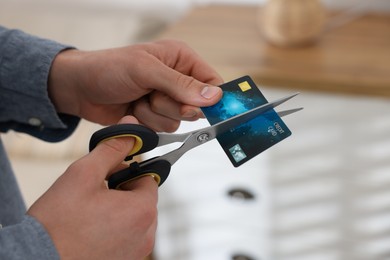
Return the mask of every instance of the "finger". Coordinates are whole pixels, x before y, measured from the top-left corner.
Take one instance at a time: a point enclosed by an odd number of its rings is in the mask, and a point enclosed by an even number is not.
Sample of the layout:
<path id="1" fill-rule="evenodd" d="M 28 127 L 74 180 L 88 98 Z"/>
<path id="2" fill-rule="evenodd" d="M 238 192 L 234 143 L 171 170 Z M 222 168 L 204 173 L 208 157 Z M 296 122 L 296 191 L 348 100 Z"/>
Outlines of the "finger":
<path id="1" fill-rule="evenodd" d="M 185 44 L 180 44 L 174 41 L 165 41 L 151 45 L 149 51 L 150 55 L 139 61 L 139 67 L 147 68 L 154 73 L 149 73 L 147 78 L 142 75 L 136 75 L 135 81 L 149 89 L 155 89 L 167 94 L 177 101 L 181 103 L 198 107 L 209 106 L 218 102 L 222 95 L 222 89 L 210 83 L 222 84 L 222 79 L 204 62 L 189 48 Z M 200 68 L 204 65 L 208 69 Z"/>
<path id="2" fill-rule="evenodd" d="M 157 89 L 168 94 L 170 96 L 175 100 L 182 103 L 198 107 L 210 106 L 218 102 L 222 96 L 222 91 L 218 86 L 208 85 L 194 78 L 194 77 L 179 73 L 179 72 L 173 69 L 164 66 L 158 71 L 162 74 L 157 73 L 155 74 L 159 74 L 159 78 L 156 78 L 156 83 L 159 82 Z"/>
<path id="3" fill-rule="evenodd" d="M 134 105 L 133 111 L 133 115 L 139 119 L 140 123 L 147 126 L 157 132 L 173 132 L 177 130 L 180 124 L 180 120 L 175 120 L 152 111 L 149 103 L 146 97 L 137 101 Z"/>
<path id="4" fill-rule="evenodd" d="M 183 104 L 176 101 L 167 95 L 163 93 L 158 91 L 154 91 L 154 92 L 150 94 L 150 98 L 149 98 L 151 110 L 155 113 L 162 115 L 166 117 L 181 121 L 181 120 L 192 121 L 199 119 L 202 115 L 200 108 Z"/>
<path id="5" fill-rule="evenodd" d="M 122 163 L 124 159 L 132 149 L 134 145 L 135 140 L 131 137 L 122 137 L 118 138 L 115 138 L 104 141 L 98 144 L 85 158 L 87 164 L 94 169 L 94 174 L 100 174 L 100 177 L 104 179 L 109 175 L 109 172 L 111 172 Z M 118 124 L 131 123 L 136 124 L 138 123 L 137 119 L 131 116 L 126 116 L 120 120 Z"/>
<path id="6" fill-rule="evenodd" d="M 129 181 L 121 185 L 121 190 L 138 191 L 147 190 L 147 192 L 157 192 L 158 185 L 156 181 L 153 177 L 149 175 L 145 175 L 145 176 Z"/>
<path id="7" fill-rule="evenodd" d="M 141 198 L 148 205 L 157 205 L 158 199 L 158 184 L 152 176 L 146 175 L 145 176 L 131 180 L 121 185 L 121 190 L 131 191 L 133 193 L 131 194 L 137 193 L 137 196 Z"/>
<path id="8" fill-rule="evenodd" d="M 202 82 L 209 84 L 218 86 L 224 82 L 221 76 L 199 55 L 190 47 L 186 43 L 182 41 L 172 40 L 162 40 L 155 43 L 162 46 L 160 47 L 164 49 L 164 51 L 157 54 L 161 61 L 182 74 L 189 75 L 193 77 Z"/>

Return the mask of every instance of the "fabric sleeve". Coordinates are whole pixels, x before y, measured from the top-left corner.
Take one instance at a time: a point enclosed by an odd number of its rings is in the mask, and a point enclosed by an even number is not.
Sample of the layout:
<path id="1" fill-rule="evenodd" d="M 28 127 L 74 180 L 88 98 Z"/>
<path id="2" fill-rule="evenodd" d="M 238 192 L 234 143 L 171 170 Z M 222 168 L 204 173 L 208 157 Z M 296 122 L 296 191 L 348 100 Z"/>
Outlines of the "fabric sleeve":
<path id="1" fill-rule="evenodd" d="M 30 259 L 51 260 L 60 259 L 60 258 L 50 237 L 42 225 L 31 216 L 26 215 L 22 222 L 18 224 L 5 227 L 0 230 L 0 259 L 7 259 L 11 260 L 18 259 Z"/>
<path id="2" fill-rule="evenodd" d="M 78 124 L 79 118 L 73 116 L 62 114 L 57 114 L 54 106 L 50 100 L 47 89 L 47 83 L 51 65 L 56 55 L 61 51 L 72 47 L 27 34 L 17 30 L 10 30 L 0 26 L 0 131 L 5 132 L 12 129 L 13 130 L 27 133 L 43 140 L 53 142 L 62 140 L 69 136 L 74 130 Z"/>

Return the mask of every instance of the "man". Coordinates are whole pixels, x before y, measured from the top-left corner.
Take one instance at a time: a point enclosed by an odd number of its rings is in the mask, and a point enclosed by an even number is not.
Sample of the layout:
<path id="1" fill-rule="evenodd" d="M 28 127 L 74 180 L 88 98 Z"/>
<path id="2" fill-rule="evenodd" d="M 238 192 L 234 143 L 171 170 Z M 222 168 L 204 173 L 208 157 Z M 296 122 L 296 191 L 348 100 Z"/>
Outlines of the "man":
<path id="1" fill-rule="evenodd" d="M 0 131 L 12 130 L 24 132 L 47 141 L 60 141 L 69 136 L 74 130 L 81 118 L 105 125 L 118 123 L 141 123 L 157 131 L 173 132 L 177 129 L 181 120 L 196 120 L 202 116 L 199 107 L 213 105 L 222 97 L 222 90 L 216 86 L 222 83 L 221 77 L 184 43 L 169 40 L 98 51 L 82 51 L 48 40 L 37 38 L 19 31 L 0 27 Z M 104 181 L 110 174 L 123 167 L 122 160 L 132 148 L 134 141 L 131 137 L 109 140 L 99 145 L 89 154 L 72 164 L 44 195 L 34 203 L 27 213 L 4 150 L 0 144 L 0 243 L 0 259 L 140 259 L 149 254 L 153 247 L 156 228 L 157 186 L 153 178 L 145 177 L 128 184 L 125 191 L 108 190 Z"/>

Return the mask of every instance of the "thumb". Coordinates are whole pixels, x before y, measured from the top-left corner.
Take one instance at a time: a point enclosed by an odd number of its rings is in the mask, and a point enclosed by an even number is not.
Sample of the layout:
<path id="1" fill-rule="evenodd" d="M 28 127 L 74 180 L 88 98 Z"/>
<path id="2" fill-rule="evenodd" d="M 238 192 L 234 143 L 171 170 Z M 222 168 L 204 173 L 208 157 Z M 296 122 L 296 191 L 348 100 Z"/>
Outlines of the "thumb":
<path id="1" fill-rule="evenodd" d="M 165 68 L 170 71 L 163 74 L 165 78 L 164 82 L 161 86 L 161 91 L 165 92 L 175 100 L 181 103 L 190 105 L 200 107 L 210 106 L 216 103 L 221 99 L 222 95 L 222 88 L 209 84 L 204 83 L 190 76 L 181 73 L 170 68 Z"/>
<path id="2" fill-rule="evenodd" d="M 99 144 L 86 156 L 88 161 L 92 162 L 88 165 L 93 165 L 95 171 L 94 173 L 96 177 L 102 177 L 98 179 L 104 179 L 108 176 L 110 172 L 118 167 L 133 148 L 135 142 L 134 138 L 130 137 L 117 137 L 119 138 L 114 138 L 104 141 Z M 130 116 L 126 116 L 121 119 L 117 124 L 123 124 L 127 123 L 138 124 L 137 118 Z M 96 176 L 97 173 L 100 176 Z"/>

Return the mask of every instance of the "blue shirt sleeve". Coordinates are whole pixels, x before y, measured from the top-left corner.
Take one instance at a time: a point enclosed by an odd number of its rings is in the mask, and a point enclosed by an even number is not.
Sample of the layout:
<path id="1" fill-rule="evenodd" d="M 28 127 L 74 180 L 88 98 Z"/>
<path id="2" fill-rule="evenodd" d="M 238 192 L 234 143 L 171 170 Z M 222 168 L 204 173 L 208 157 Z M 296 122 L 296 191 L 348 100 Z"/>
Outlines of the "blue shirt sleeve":
<path id="1" fill-rule="evenodd" d="M 55 260 L 60 258 L 50 237 L 42 225 L 31 216 L 26 215 L 21 223 L 5 227 L 0 230 L 0 259 L 7 259 L 11 260 L 16 259 L 27 259 Z"/>
<path id="2" fill-rule="evenodd" d="M 10 30 L 0 26 L 0 132 L 13 130 L 27 133 L 41 139 L 54 142 L 63 140 L 73 132 L 79 122 L 79 118 L 71 115 L 58 114 L 48 95 L 47 83 L 51 65 L 56 55 L 61 51 L 72 47 L 32 36 L 17 30 Z M 8 166 L 5 152 L 0 148 L 0 180 L 2 189 L 0 199 L 0 205 L 9 205 L 6 209 L 0 209 L 0 221 L 4 226 L 0 230 L 0 259 L 60 259 L 53 242 L 44 227 L 35 219 L 26 215 L 22 216 L 21 212 L 24 208 L 20 194 L 17 189 L 17 184 L 7 179 L 6 176 L 12 176 L 12 170 Z"/>
<path id="3" fill-rule="evenodd" d="M 49 98 L 47 87 L 48 77 L 52 62 L 57 54 L 61 51 L 72 47 L 27 34 L 17 30 L 10 30 L 0 26 L 0 131 L 5 132 L 12 129 L 13 130 L 27 133 L 43 140 L 53 142 L 62 140 L 69 136 L 74 130 L 78 124 L 79 118 L 70 115 L 58 114 Z"/>

